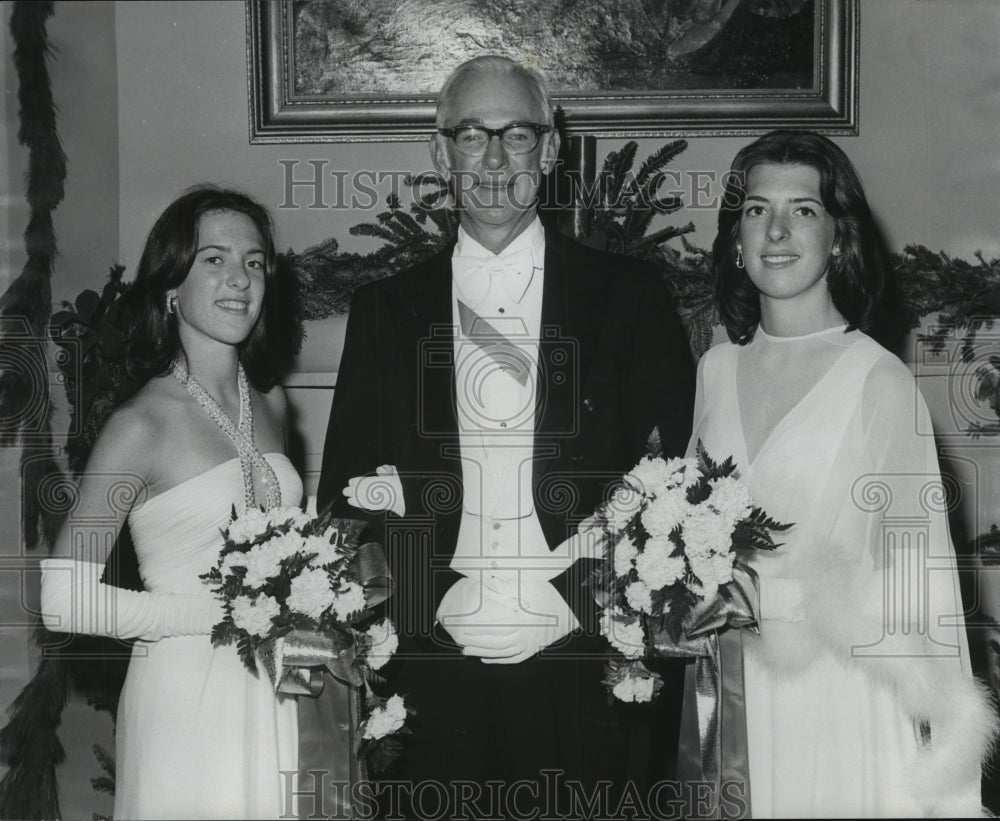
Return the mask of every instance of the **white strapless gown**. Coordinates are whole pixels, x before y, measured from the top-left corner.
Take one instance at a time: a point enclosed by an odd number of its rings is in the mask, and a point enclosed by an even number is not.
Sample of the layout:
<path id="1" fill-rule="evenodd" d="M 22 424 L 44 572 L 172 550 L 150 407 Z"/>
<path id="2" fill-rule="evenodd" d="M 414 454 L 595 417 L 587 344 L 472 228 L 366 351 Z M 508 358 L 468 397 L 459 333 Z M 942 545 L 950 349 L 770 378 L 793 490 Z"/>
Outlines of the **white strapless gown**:
<path id="1" fill-rule="evenodd" d="M 297 770 L 297 715 L 294 697 L 275 696 L 266 674 L 252 675 L 240 661 L 234 645 L 214 647 L 208 635 L 165 638 L 155 642 L 136 641 L 117 713 L 115 818 L 131 819 L 166 818 L 274 818 L 291 813 L 284 796 L 286 778 L 280 774 Z M 234 458 L 174 487 L 133 510 L 128 518 L 143 580 L 148 591 L 195 593 L 208 590 L 199 576 L 215 563 L 222 545 L 221 530 L 228 524 L 234 500 L 242 510 L 243 486 L 239 459 Z M 274 469 L 281 487 L 283 504 L 298 504 L 302 494 L 302 482 L 286 456 L 272 453 L 265 456 Z"/>

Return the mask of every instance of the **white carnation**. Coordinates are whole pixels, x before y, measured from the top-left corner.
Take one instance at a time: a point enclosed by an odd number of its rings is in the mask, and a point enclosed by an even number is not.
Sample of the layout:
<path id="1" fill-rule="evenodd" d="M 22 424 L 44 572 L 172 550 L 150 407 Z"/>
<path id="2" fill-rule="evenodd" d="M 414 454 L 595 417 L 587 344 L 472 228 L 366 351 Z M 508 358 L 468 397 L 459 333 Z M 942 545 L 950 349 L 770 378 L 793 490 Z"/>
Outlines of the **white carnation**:
<path id="1" fill-rule="evenodd" d="M 686 553 L 690 559 L 707 556 L 712 553 L 730 553 L 732 545 L 732 535 L 734 523 L 722 516 L 709 510 L 702 509 L 687 518 L 684 522 L 682 532 Z"/>
<path id="2" fill-rule="evenodd" d="M 292 579 L 287 604 L 290 609 L 317 620 L 333 605 L 336 595 L 331 586 L 327 571 L 320 569 L 305 569 L 296 578 Z"/>
<path id="3" fill-rule="evenodd" d="M 363 738 L 378 739 L 397 731 L 403 727 L 406 717 L 406 709 L 402 697 L 397 694 L 388 699 L 384 707 L 374 707 L 365 724 Z"/>
<path id="4" fill-rule="evenodd" d="M 626 588 L 625 593 L 628 604 L 634 611 L 648 613 L 652 613 L 652 592 L 648 585 L 642 581 L 637 581 L 632 583 Z"/>
<path id="5" fill-rule="evenodd" d="M 675 458 L 667 460 L 666 467 L 670 474 L 668 484 L 672 487 L 677 487 L 685 492 L 699 481 L 701 475 L 697 458 Z"/>
<path id="6" fill-rule="evenodd" d="M 710 481 L 711 493 L 708 501 L 709 506 L 730 522 L 735 523 L 745 518 L 751 513 L 753 505 L 751 496 L 747 488 L 738 480 L 732 477 L 723 477 Z"/>
<path id="7" fill-rule="evenodd" d="M 299 528 L 310 521 L 310 517 L 296 506 L 285 506 L 272 509 L 267 513 L 267 520 L 270 525 L 282 525 L 290 522 L 293 528 Z"/>
<path id="8" fill-rule="evenodd" d="M 643 502 L 642 494 L 631 487 L 625 486 L 616 490 L 607 506 L 606 517 L 613 528 L 617 530 L 623 529 L 641 509 Z"/>
<path id="9" fill-rule="evenodd" d="M 648 702 L 652 700 L 654 692 L 654 679 L 650 677 L 626 676 L 613 687 L 613 695 L 624 702 Z"/>
<path id="10" fill-rule="evenodd" d="M 280 564 L 280 558 L 273 550 L 269 542 L 253 547 L 246 555 L 247 572 L 244 582 L 248 587 L 258 588 L 265 584 L 267 579 L 278 575 L 281 571 Z"/>
<path id="11" fill-rule="evenodd" d="M 621 611 L 616 609 L 613 611 L 607 610 L 602 613 L 601 620 L 601 632 L 617 650 L 632 659 L 644 657 L 646 651 L 642 623 L 639 618 L 630 619 Z"/>
<path id="12" fill-rule="evenodd" d="M 680 489 L 674 489 L 654 499 L 643 513 L 641 519 L 643 526 L 650 535 L 665 538 L 690 514 L 693 508 L 687 500 L 684 492 Z"/>
<path id="13" fill-rule="evenodd" d="M 266 544 L 268 548 L 275 557 L 277 561 L 281 561 L 290 557 L 299 552 L 304 551 L 304 539 L 300 534 L 293 530 L 287 533 L 270 539 Z"/>
<path id="14" fill-rule="evenodd" d="M 338 620 L 344 623 L 351 616 L 363 609 L 366 605 L 363 587 L 353 582 L 347 582 L 339 592 L 335 593 L 333 604 L 334 611 Z"/>
<path id="15" fill-rule="evenodd" d="M 255 636 L 264 637 L 268 635 L 273 625 L 272 619 L 280 614 L 280 604 L 272 597 L 264 595 L 253 599 L 246 596 L 237 596 L 232 603 L 232 613 L 234 624 L 239 628 Z"/>
<path id="16" fill-rule="evenodd" d="M 652 538 L 647 540 L 643 551 L 636 560 L 635 564 L 640 580 L 646 583 L 651 589 L 659 590 L 672 584 L 684 574 L 685 564 L 683 557 L 674 557 L 670 555 L 674 550 L 673 543 L 665 539 Z"/>
<path id="17" fill-rule="evenodd" d="M 652 457 L 646 456 L 625 476 L 625 481 L 631 486 L 648 497 L 656 496 L 667 489 L 671 473 L 663 459 L 658 457 Z"/>
<path id="18" fill-rule="evenodd" d="M 398 637 L 391 621 L 387 619 L 383 620 L 371 626 L 367 631 L 367 635 L 371 641 L 371 647 L 367 658 L 369 667 L 374 670 L 380 669 L 391 657 L 398 647 Z"/>
<path id="19" fill-rule="evenodd" d="M 238 544 L 249 542 L 264 532 L 268 526 L 268 516 L 262 511 L 255 508 L 250 508 L 231 522 L 228 528 L 228 536 L 230 540 Z"/>
<path id="20" fill-rule="evenodd" d="M 689 590 L 701 599 L 711 600 L 716 597 L 718 590 L 718 585 L 711 582 L 700 584 L 689 578 L 686 584 Z"/>
<path id="21" fill-rule="evenodd" d="M 303 553 L 308 554 L 316 554 L 309 564 L 317 567 L 332 564 L 344 558 L 344 554 L 337 546 L 332 544 L 325 538 L 321 536 L 310 536 L 304 540 Z"/>
<path id="22" fill-rule="evenodd" d="M 627 536 L 623 536 L 614 547 L 614 568 L 616 576 L 623 577 L 627 575 L 633 567 L 633 561 L 638 555 L 638 549 L 631 537 Z"/>
<path id="23" fill-rule="evenodd" d="M 692 581 L 688 587 L 706 599 L 713 599 L 717 593 L 718 587 L 733 580 L 732 570 L 735 554 L 724 554 L 714 553 L 707 556 L 698 558 L 691 561 L 692 573 L 701 581 L 700 586 Z"/>

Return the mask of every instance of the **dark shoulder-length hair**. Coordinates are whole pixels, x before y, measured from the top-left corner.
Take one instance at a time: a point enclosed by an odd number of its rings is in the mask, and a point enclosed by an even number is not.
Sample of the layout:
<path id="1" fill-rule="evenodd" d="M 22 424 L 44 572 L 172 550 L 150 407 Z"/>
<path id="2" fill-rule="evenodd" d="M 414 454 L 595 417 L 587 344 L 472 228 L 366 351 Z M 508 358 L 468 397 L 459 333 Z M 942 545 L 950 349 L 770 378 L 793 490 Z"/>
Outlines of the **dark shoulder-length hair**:
<path id="1" fill-rule="evenodd" d="M 167 293 L 181 284 L 188 276 L 195 259 L 199 241 L 198 228 L 200 217 L 211 212 L 231 212 L 246 215 L 257 227 L 265 254 L 265 292 L 260 315 L 250 334 L 238 347 L 238 355 L 250 382 L 256 389 L 266 392 L 278 381 L 281 363 L 272 351 L 268 338 L 274 319 L 268 313 L 274 313 L 276 257 L 272 217 L 266 208 L 244 193 L 207 184 L 201 184 L 188 189 L 172 202 L 157 219 L 150 231 L 140 258 L 135 278 L 127 297 L 129 324 L 127 359 L 130 377 L 140 384 L 152 377 L 164 375 L 181 348 L 175 314 L 167 311 Z"/>
<path id="2" fill-rule="evenodd" d="M 717 300 L 721 319 L 731 341 L 744 345 L 752 339 L 760 320 L 759 293 L 744 269 L 736 266 L 738 234 L 746 193 L 746 181 L 751 168 L 761 164 L 805 165 L 814 168 L 819 172 L 822 204 L 835 221 L 834 245 L 840 248 L 839 255 L 831 255 L 827 276 L 827 282 L 834 305 L 848 322 L 848 329 L 869 330 L 874 320 L 885 277 L 877 230 L 858 174 L 850 160 L 838 146 L 825 137 L 812 132 L 780 130 L 768 133 L 739 151 L 726 178 L 713 253 Z"/>

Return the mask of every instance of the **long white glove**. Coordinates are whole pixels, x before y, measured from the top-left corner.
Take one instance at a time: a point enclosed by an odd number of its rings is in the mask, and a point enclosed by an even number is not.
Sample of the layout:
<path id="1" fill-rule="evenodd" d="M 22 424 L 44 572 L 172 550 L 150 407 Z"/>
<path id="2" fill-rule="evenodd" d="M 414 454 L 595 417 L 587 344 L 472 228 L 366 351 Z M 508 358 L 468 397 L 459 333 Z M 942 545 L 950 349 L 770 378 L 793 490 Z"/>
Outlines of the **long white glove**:
<path id="1" fill-rule="evenodd" d="M 50 631 L 155 641 L 168 636 L 191 635 L 208 635 L 223 616 L 222 602 L 207 591 L 203 594 L 182 594 L 125 590 L 99 581 L 105 567 L 101 564 L 70 559 L 45 559 L 40 562 L 42 571 L 41 592 L 42 620 Z"/>

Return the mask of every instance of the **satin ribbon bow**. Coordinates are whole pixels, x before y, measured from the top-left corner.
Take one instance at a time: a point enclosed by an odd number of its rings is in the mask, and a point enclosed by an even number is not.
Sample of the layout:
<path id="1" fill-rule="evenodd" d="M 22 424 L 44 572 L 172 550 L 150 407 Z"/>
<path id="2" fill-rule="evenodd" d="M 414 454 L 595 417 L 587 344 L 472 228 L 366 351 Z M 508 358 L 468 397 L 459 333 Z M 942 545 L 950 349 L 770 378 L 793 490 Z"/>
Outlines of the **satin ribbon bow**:
<path id="1" fill-rule="evenodd" d="M 355 643 L 352 635 L 337 632 L 328 634 L 315 631 L 295 630 L 285 636 L 261 643 L 256 650 L 257 658 L 267 672 L 276 692 L 316 696 L 323 690 L 325 669 L 337 680 L 360 687 L 365 682 L 355 663 Z M 356 576 L 365 590 L 366 611 L 358 614 L 358 620 L 367 615 L 367 611 L 386 600 L 392 593 L 392 581 L 381 546 L 376 543 L 368 543 L 360 546 L 352 561 Z"/>
<path id="2" fill-rule="evenodd" d="M 750 803 L 742 656 L 742 627 L 758 635 L 759 605 L 759 584 L 756 571 L 738 560 L 733 566 L 733 581 L 720 586 L 715 597 L 692 610 L 684 625 L 684 635 L 676 643 L 662 627 L 649 623 L 649 634 L 653 655 L 668 658 L 695 658 L 695 686 L 701 778 L 713 785 L 710 817 L 721 817 L 720 792 L 724 783 L 742 784 L 744 805 L 748 812 Z"/>
<path id="3" fill-rule="evenodd" d="M 520 251 L 516 251 L 485 258 L 463 255 L 458 255 L 452 258 L 452 268 L 453 276 L 462 294 L 471 307 L 476 308 L 488 296 L 492 281 L 496 279 L 508 298 L 514 302 L 520 302 L 531 282 L 535 267 L 534 254 L 530 248 Z"/>
<path id="4" fill-rule="evenodd" d="M 697 708 L 697 743 L 696 761 L 686 762 L 690 751 L 685 749 L 683 726 L 680 768 L 684 768 L 695 780 L 708 782 L 713 788 L 708 818 L 719 818 L 722 809 L 719 799 L 723 783 L 743 784 L 745 809 L 749 810 L 750 803 L 742 658 L 742 627 L 758 634 L 759 608 L 759 585 L 756 571 L 738 560 L 733 566 L 733 581 L 720 586 L 715 597 L 694 608 L 685 620 L 683 635 L 675 642 L 661 619 L 646 618 L 650 656 L 677 659 L 695 658 L 694 695 Z M 613 593 L 607 586 L 599 582 L 591 584 L 596 603 L 605 610 L 613 605 Z"/>
<path id="5" fill-rule="evenodd" d="M 263 643 L 256 650 L 257 660 L 266 671 L 276 691 L 310 697 L 298 699 L 298 791 L 296 795 L 296 818 L 355 819 L 353 786 L 368 780 L 366 762 L 356 754 L 360 740 L 362 674 L 355 663 L 356 655 L 354 638 L 348 630 L 328 634 L 312 631 L 294 631 L 281 638 Z M 393 584 L 381 546 L 375 542 L 360 545 L 351 561 L 354 574 L 365 590 L 366 608 L 355 620 L 365 619 L 371 609 L 391 596 Z M 364 527 L 364 521 L 341 519 L 332 521 L 353 544 Z M 330 783 L 351 785 L 352 789 L 325 790 L 317 779 Z"/>

